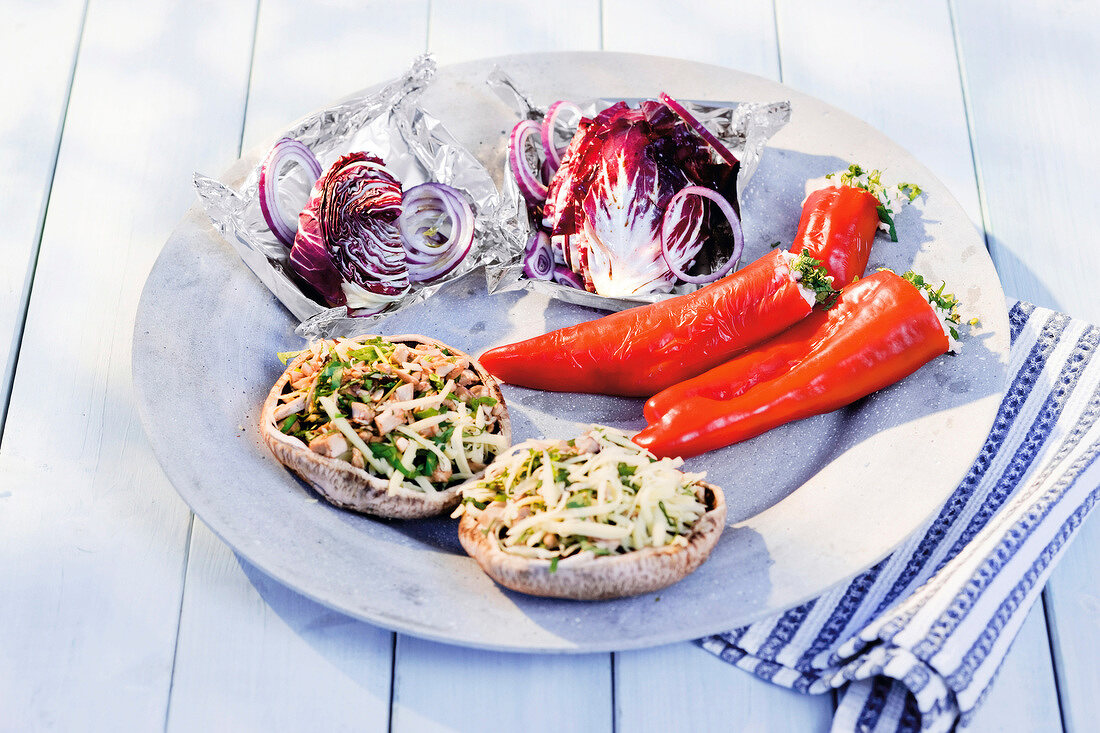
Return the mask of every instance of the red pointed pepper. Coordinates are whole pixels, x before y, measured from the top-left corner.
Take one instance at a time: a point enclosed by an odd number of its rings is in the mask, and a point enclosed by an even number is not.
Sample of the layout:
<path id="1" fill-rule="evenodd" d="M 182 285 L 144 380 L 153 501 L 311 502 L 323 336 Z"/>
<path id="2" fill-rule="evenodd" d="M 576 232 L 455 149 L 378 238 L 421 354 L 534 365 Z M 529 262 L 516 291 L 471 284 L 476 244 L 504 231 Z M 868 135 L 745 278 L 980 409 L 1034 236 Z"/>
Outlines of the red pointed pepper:
<path id="1" fill-rule="evenodd" d="M 838 289 L 864 274 L 879 222 L 879 199 L 867 191 L 856 187 L 844 185 L 824 188 L 811 193 L 804 203 L 798 229 L 790 252 L 797 254 L 804 252 L 813 258 L 821 261 L 828 274 L 832 276 L 834 287 Z"/>
<path id="2" fill-rule="evenodd" d="M 828 311 L 819 311 L 788 332 L 746 354 L 655 397 L 646 408 L 657 420 L 637 435 L 634 441 L 660 456 L 691 456 L 745 440 L 785 423 L 837 409 L 904 378 L 950 348 L 939 316 L 928 299 L 935 298 L 951 312 L 955 301 L 939 292 L 928 295 L 908 280 L 888 271 L 880 271 L 843 289 L 836 305 Z"/>
<path id="3" fill-rule="evenodd" d="M 478 360 L 496 378 L 511 384 L 547 390 L 642 396 L 650 395 L 726 361 L 733 354 L 777 334 L 808 315 L 812 308 L 792 274 L 792 265 L 808 286 L 828 289 L 823 270 L 805 256 L 788 265 L 788 253 L 774 250 L 738 271 L 692 293 L 613 314 L 519 342 L 489 349 Z"/>

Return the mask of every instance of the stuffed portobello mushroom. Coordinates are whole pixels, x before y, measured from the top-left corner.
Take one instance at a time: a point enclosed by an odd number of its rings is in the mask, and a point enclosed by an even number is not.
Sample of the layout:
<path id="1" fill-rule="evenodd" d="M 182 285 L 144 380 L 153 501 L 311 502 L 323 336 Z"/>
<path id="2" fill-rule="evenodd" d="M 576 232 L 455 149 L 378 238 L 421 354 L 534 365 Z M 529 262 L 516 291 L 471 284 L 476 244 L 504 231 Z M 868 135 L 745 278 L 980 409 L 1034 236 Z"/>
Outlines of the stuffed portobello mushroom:
<path id="1" fill-rule="evenodd" d="M 484 476 L 463 485 L 463 501 L 453 514 L 460 517 L 459 536 L 462 546 L 496 582 L 511 589 L 535 595 L 586 600 L 622 597 L 654 591 L 679 581 L 705 561 L 725 527 L 726 507 L 722 490 L 703 481 L 704 475 L 680 472 L 681 459 L 659 459 L 630 441 L 628 433 L 595 425 L 581 437 L 568 441 L 528 441 L 515 446 L 489 466 Z"/>
<path id="2" fill-rule="evenodd" d="M 511 430 L 505 403 L 497 383 L 468 354 L 420 335 L 368 336 L 322 340 L 297 353 L 267 396 L 261 415 L 261 433 L 276 458 L 313 487 L 326 500 L 339 507 L 388 518 L 415 518 L 436 515 L 456 507 L 463 483 L 481 476 L 489 463 L 510 446 Z"/>

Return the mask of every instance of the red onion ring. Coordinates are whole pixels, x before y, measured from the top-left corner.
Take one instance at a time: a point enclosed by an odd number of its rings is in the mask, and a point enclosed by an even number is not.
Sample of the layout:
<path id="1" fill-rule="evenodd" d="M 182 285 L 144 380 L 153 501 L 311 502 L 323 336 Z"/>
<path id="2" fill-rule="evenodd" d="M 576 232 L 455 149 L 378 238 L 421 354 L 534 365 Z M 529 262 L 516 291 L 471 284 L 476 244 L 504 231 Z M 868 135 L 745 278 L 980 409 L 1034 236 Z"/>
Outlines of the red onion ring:
<path id="1" fill-rule="evenodd" d="M 554 267 L 551 279 L 556 283 L 577 289 L 584 290 L 584 282 L 578 275 L 568 268 L 562 265 L 558 265 Z"/>
<path id="2" fill-rule="evenodd" d="M 554 270 L 554 259 L 550 245 L 550 236 L 545 232 L 540 230 L 535 232 L 527 243 L 523 260 L 524 273 L 531 279 L 544 280 L 550 280 Z"/>
<path id="3" fill-rule="evenodd" d="M 471 249 L 475 231 L 473 211 L 465 197 L 454 188 L 438 183 L 426 183 L 405 191 L 402 200 L 402 212 L 398 219 L 398 226 L 404 248 L 410 282 L 428 282 L 440 278 L 452 271 L 465 257 Z M 451 231 L 445 238 L 439 239 L 439 227 L 449 222 Z"/>
<path id="4" fill-rule="evenodd" d="M 274 145 L 261 166 L 258 184 L 259 201 L 262 214 L 272 233 L 280 242 L 289 247 L 293 247 L 298 225 L 298 211 L 290 216 L 280 208 L 277 193 L 280 177 L 287 165 L 294 163 L 308 170 L 312 175 L 308 182 L 310 188 L 321 176 L 322 170 L 319 162 L 310 149 L 302 143 L 291 138 L 282 138 Z"/>
<path id="5" fill-rule="evenodd" d="M 548 194 L 548 188 L 531 169 L 527 162 L 524 152 L 528 138 L 532 135 L 541 134 L 540 124 L 532 120 L 522 120 L 514 127 L 509 138 L 509 162 L 520 191 L 525 198 L 532 204 L 539 204 L 545 201 Z"/>
<path id="6" fill-rule="evenodd" d="M 541 133 L 543 148 L 548 168 L 550 169 L 550 176 L 561 165 L 564 148 L 558 149 L 554 143 L 555 126 L 562 112 L 573 112 L 579 118 L 583 116 L 579 107 L 571 102 L 561 100 L 552 104 L 549 108 L 541 126 Z"/>
<path id="7" fill-rule="evenodd" d="M 738 164 L 738 160 L 729 149 L 694 116 L 685 107 L 662 91 L 659 95 L 660 101 L 679 117 L 694 131 L 698 134 L 731 166 Z"/>
<path id="8" fill-rule="evenodd" d="M 684 282 L 699 284 L 709 283 L 719 279 L 734 269 L 740 259 L 744 246 L 744 238 L 740 218 L 728 200 L 712 189 L 701 186 L 687 186 L 675 194 L 669 203 L 662 218 L 661 253 L 671 272 Z M 666 231 L 670 233 L 675 228 L 677 203 L 688 195 L 695 195 L 712 200 L 729 221 L 734 237 L 734 248 L 727 263 L 720 269 L 707 275 L 697 276 L 689 275 L 678 267 L 670 250 Z M 699 241 L 693 255 L 702 247 L 702 241 Z"/>

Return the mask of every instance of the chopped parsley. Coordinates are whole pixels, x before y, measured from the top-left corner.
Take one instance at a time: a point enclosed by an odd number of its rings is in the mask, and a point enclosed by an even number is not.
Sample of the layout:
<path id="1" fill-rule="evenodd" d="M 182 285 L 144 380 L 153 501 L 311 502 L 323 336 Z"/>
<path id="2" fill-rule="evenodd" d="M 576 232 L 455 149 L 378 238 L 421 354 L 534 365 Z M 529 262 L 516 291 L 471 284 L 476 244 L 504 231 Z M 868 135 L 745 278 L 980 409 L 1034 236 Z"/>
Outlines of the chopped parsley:
<path id="1" fill-rule="evenodd" d="M 796 272 L 800 274 L 799 284 L 810 289 L 814 292 L 816 304 L 825 304 L 828 308 L 834 303 L 838 292 L 833 287 L 832 278 L 822 265 L 822 261 L 813 258 L 804 252 L 797 255 L 789 266 L 792 272 Z"/>
<path id="2" fill-rule="evenodd" d="M 882 171 L 876 170 L 866 171 L 857 164 L 851 164 L 846 172 L 827 174 L 826 178 L 831 180 L 838 175 L 840 185 L 861 189 L 873 195 L 880 203 L 877 210 L 881 222 L 886 225 L 891 241 L 897 241 L 897 235 L 893 217 L 897 213 L 895 208 L 906 202 L 910 203 L 923 193 L 919 185 L 908 183 L 900 183 L 892 187 L 884 185 L 881 180 Z"/>

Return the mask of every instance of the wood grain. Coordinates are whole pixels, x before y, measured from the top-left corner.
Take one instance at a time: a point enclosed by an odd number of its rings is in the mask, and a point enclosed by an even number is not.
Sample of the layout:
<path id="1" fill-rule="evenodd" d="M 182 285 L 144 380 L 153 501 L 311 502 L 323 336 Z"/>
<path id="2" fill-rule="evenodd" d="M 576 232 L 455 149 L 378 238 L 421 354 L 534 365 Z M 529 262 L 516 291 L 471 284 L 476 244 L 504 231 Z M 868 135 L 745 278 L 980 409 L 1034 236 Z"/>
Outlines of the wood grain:
<path id="1" fill-rule="evenodd" d="M 630 52 L 673 57 L 728 67 L 779 81 L 779 63 L 773 5 L 769 0 L 752 0 L 737 3 L 735 10 L 726 3 L 714 1 L 685 4 L 672 4 L 658 0 L 603 0 L 603 48 L 609 51 Z"/>
<path id="2" fill-rule="evenodd" d="M 979 0 L 954 4 L 954 16 L 988 232 L 987 243 L 1007 293 L 1100 324 L 1100 298 L 1096 297 L 1092 265 L 1098 250 L 1095 234 L 1087 228 L 1096 206 L 1092 198 L 1095 175 L 1100 166 L 1100 144 L 1093 129 L 1100 110 L 1100 42 L 1100 8 L 1095 3 L 1067 2 L 1004 4 Z M 1100 714 L 1100 675 L 1095 664 L 1100 652 L 1100 625 L 1096 622 L 1100 601 L 1100 578 L 1095 569 L 1100 552 L 1100 524 L 1094 519 L 1084 525 L 1052 575 L 1044 593 L 1065 728 L 1069 731 L 1092 731 Z"/>
<path id="3" fill-rule="evenodd" d="M 323 0 L 313 3 L 302 3 L 291 0 L 263 0 L 259 11 L 253 68 L 244 133 L 244 150 L 270 142 L 272 137 L 299 118 L 369 85 L 385 81 L 405 71 L 415 56 L 425 50 L 429 0 L 355 2 L 351 0 Z"/>
<path id="4" fill-rule="evenodd" d="M 7 8 L 0 29 L 0 69 L 4 69 L 4 105 L 0 117 L 0 180 L 0 221 L 5 222 L 5 234 L 0 239 L 0 348 L 0 436 L 3 432 L 4 418 L 45 212 L 55 168 L 56 156 L 83 19 L 82 0 L 59 0 L 51 2 L 17 4 Z"/>
<path id="5" fill-rule="evenodd" d="M 188 181 L 194 168 L 227 159 L 235 151 L 248 62 L 248 44 L 255 10 L 250 3 L 208 2 L 196 11 L 192 2 L 143 3 L 140 14 L 123 5 L 95 4 L 89 9 L 62 140 L 0 460 L 0 623 L 0 687 L 4 695 L 2 725 L 12 730 L 159 729 L 164 725 L 182 585 L 186 534 L 190 517 L 149 451 L 131 397 L 131 329 L 141 285 L 175 220 L 194 200 Z"/>
<path id="6" fill-rule="evenodd" d="M 512 2 L 508 0 L 485 0 L 476 4 L 457 0 L 432 0 L 428 34 L 428 46 L 442 65 L 512 53 L 591 50 L 599 50 L 600 0 L 558 0 L 554 2 Z"/>
<path id="7" fill-rule="evenodd" d="M 391 729 L 396 733 L 420 733 L 424 731 L 524 731 L 554 733 L 565 731 L 612 731 L 610 654 L 568 655 L 539 655 L 487 652 L 440 644 L 399 634 L 397 647 Z"/>
<path id="8" fill-rule="evenodd" d="M 689 643 L 683 643 L 616 654 L 616 716 L 618 731 L 719 730 L 758 731 L 827 731 L 834 713 L 831 695 L 805 695 L 765 682 Z M 654 694 L 654 686 L 660 684 L 660 696 Z"/>
<path id="9" fill-rule="evenodd" d="M 240 730 L 384 730 L 389 719 L 393 635 L 316 604 L 243 563 L 197 519 L 193 530 L 185 596 L 181 616 L 176 667 L 168 718 L 167 731 Z"/>

